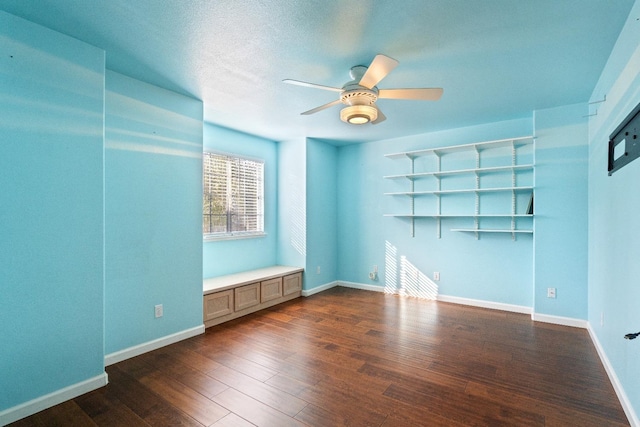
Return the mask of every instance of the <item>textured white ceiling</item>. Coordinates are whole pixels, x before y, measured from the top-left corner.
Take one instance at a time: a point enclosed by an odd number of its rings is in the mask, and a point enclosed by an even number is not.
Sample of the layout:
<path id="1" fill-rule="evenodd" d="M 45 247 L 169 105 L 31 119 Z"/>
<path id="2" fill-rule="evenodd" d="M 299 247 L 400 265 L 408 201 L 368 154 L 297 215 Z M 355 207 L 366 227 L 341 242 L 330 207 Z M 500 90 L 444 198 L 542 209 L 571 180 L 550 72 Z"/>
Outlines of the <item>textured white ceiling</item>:
<path id="1" fill-rule="evenodd" d="M 336 144 L 377 140 L 515 118 L 530 117 L 533 110 L 587 101 L 634 1 L 630 0 L 361 0 L 357 1 L 337 0 L 135 0 L 0 0 L 1 9 L 105 49 L 108 69 L 203 100 L 206 121 L 275 140 L 286 140 L 308 137 L 335 140 Z M 353 126 L 340 122 L 338 106 L 304 117 L 299 113 L 336 99 L 337 93 L 283 84 L 282 79 L 289 78 L 340 87 L 350 79 L 348 72 L 353 65 L 366 65 L 380 52 L 399 60 L 400 64 L 378 87 L 444 87 L 444 95 L 439 102 L 379 100 L 377 104 L 388 120 L 377 125 Z"/>

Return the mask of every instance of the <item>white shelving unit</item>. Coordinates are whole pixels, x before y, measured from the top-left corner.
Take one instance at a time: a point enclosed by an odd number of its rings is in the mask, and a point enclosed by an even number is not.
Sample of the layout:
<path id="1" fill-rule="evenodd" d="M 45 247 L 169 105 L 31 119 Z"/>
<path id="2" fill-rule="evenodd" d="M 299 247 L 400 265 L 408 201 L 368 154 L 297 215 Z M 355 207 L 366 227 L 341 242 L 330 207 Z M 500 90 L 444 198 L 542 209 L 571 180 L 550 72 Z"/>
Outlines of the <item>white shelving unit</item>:
<path id="1" fill-rule="evenodd" d="M 411 219 L 411 234 L 415 237 L 415 219 L 432 218 L 437 221 L 437 236 L 441 238 L 441 218 L 471 218 L 474 222 L 473 228 L 452 228 L 450 231 L 474 233 L 477 239 L 481 233 L 509 233 L 515 241 L 517 234 L 533 234 L 532 221 L 529 228 L 517 228 L 517 218 L 532 218 L 533 214 L 517 212 L 517 195 L 530 193 L 532 199 L 534 190 L 532 175 L 530 185 L 517 185 L 518 174 L 534 173 L 533 149 L 530 154 L 531 163 L 518 164 L 518 149 L 527 146 L 533 148 L 534 140 L 532 136 L 490 141 L 461 145 L 386 154 L 385 157 L 392 159 L 408 159 L 410 163 L 410 173 L 383 176 L 389 180 L 409 180 L 409 191 L 384 192 L 384 196 L 401 196 L 409 198 L 410 213 L 387 214 L 383 216 Z M 443 214 L 441 196 L 453 195 L 475 194 L 474 214 Z M 511 200 L 510 212 L 485 214 L 480 212 L 481 196 L 491 193 L 506 194 Z M 466 151 L 475 153 L 475 167 L 459 169 L 442 169 L 442 156 Z M 469 176 L 475 177 L 475 186 L 467 188 L 442 189 L 442 179 Z M 482 166 L 483 160 L 492 149 L 510 149 L 510 156 L 497 156 L 501 158 L 506 157 L 509 164 L 492 165 L 487 167 Z M 416 213 L 415 198 L 435 196 L 435 213 L 431 214 Z M 510 186 L 481 186 L 481 178 L 490 175 L 499 175 L 503 178 L 510 177 Z M 415 168 L 417 159 L 426 156 L 435 156 L 435 170 L 430 170 L 417 172 Z M 506 218 L 510 220 L 509 227 L 501 228 L 489 227 L 485 228 L 479 223 L 486 218 Z M 417 190 L 415 186 L 417 180 L 435 180 L 435 189 Z"/>

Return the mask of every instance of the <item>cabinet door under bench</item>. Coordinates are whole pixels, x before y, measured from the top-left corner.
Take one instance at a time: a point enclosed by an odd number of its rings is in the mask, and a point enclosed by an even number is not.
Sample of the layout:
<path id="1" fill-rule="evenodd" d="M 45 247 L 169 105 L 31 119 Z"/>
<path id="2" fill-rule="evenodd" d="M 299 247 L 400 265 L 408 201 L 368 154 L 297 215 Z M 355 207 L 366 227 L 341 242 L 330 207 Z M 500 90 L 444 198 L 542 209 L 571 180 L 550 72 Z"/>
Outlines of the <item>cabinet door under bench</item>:
<path id="1" fill-rule="evenodd" d="M 260 283 L 255 283 L 235 288 L 234 290 L 235 294 L 235 303 L 234 307 L 235 311 L 240 311 L 260 304 Z"/>
<path id="2" fill-rule="evenodd" d="M 230 314 L 234 312 L 234 290 L 232 289 L 227 290 L 210 294 L 204 295 L 204 321 L 206 322 L 213 319 Z"/>
<path id="3" fill-rule="evenodd" d="M 283 287 L 283 295 L 289 295 L 301 292 L 302 286 L 302 273 L 296 273 L 284 277 L 283 282 L 284 282 Z"/>
<path id="4" fill-rule="evenodd" d="M 283 277 L 278 277 L 273 279 L 272 279 L 261 282 L 261 303 L 281 298 L 283 295 L 282 289 L 283 291 Z"/>

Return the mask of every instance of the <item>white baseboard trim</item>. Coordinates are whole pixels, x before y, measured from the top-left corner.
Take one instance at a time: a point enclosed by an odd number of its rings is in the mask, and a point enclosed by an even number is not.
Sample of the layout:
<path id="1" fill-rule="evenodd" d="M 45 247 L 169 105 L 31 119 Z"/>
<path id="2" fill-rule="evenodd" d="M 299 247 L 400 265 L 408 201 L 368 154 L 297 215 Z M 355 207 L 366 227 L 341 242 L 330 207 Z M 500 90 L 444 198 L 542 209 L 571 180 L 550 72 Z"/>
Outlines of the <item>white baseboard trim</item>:
<path id="1" fill-rule="evenodd" d="M 436 298 L 437 301 L 452 303 L 483 308 L 498 310 L 531 315 L 532 320 L 542 322 L 581 328 L 587 328 L 588 323 L 586 320 L 535 313 L 533 311 L 531 307 L 518 305 L 510 304 L 446 295 L 439 294 Z M 338 286 L 380 292 L 390 293 L 385 287 L 344 281 L 338 281 Z M 396 291 L 391 294 L 398 294 Z"/>
<path id="2" fill-rule="evenodd" d="M 306 297 L 319 293 L 337 286 L 339 282 L 335 281 L 322 285 L 318 286 L 314 288 L 307 290 L 302 290 L 301 295 L 305 297 Z"/>
<path id="3" fill-rule="evenodd" d="M 565 317 L 536 313 L 532 313 L 532 320 L 540 322 L 549 323 L 566 326 L 586 329 L 589 323 L 585 320 Z"/>
<path id="4" fill-rule="evenodd" d="M 385 292 L 385 288 L 382 286 L 362 284 L 360 283 L 344 281 L 338 281 L 336 286 L 365 290 L 379 292 Z"/>
<path id="5" fill-rule="evenodd" d="M 532 310 L 530 307 L 480 300 L 459 297 L 444 295 L 437 295 L 436 301 L 439 301 L 458 304 L 478 307 L 513 312 L 527 314 L 531 314 Z M 351 282 L 339 281 L 337 285 L 345 287 L 372 291 L 390 293 L 385 287 Z M 396 291 L 391 294 L 398 294 Z"/>
<path id="6" fill-rule="evenodd" d="M 495 302 L 483 300 L 472 299 L 454 296 L 442 295 L 437 295 L 437 301 L 447 302 L 452 303 L 471 306 L 496 310 L 527 314 L 531 314 L 532 310 L 530 307 L 511 304 Z"/>
<path id="7" fill-rule="evenodd" d="M 587 322 L 587 329 L 596 349 L 602 363 L 612 384 L 618 398 L 631 426 L 634 427 L 640 427 L 640 420 L 627 396 L 625 391 L 616 374 L 614 369 L 609 360 L 595 333 L 592 328 L 590 323 Z"/>
<path id="8" fill-rule="evenodd" d="M 0 426 L 6 425 L 71 399 L 104 386 L 108 383 L 108 377 L 106 372 L 97 376 L 61 389 L 8 409 L 0 411 Z"/>
<path id="9" fill-rule="evenodd" d="M 106 366 L 112 365 L 119 362 L 145 353 L 201 334 L 205 332 L 204 324 L 193 328 L 182 331 L 141 344 L 105 355 L 104 362 Z"/>

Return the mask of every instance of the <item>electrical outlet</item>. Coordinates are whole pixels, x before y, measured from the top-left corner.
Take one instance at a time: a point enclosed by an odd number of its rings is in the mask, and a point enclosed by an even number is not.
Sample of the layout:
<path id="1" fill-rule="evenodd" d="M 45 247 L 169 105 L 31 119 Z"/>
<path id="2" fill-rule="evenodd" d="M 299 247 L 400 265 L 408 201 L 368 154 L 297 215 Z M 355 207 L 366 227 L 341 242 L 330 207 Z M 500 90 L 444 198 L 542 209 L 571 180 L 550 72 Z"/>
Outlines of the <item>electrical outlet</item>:
<path id="1" fill-rule="evenodd" d="M 163 305 L 161 304 L 157 304 L 159 305 L 155 305 L 155 318 L 159 318 L 163 316 Z"/>
<path id="2" fill-rule="evenodd" d="M 556 298 L 556 288 L 555 288 L 549 287 L 551 288 L 547 288 L 547 298 Z"/>
<path id="3" fill-rule="evenodd" d="M 377 281 L 378 279 L 378 267 L 377 265 L 373 265 L 373 271 L 369 273 L 369 278 L 370 280 Z"/>
<path id="4" fill-rule="evenodd" d="M 321 274 L 321 267 L 319 266 L 317 266 L 316 274 L 319 274 L 317 275 Z"/>
<path id="5" fill-rule="evenodd" d="M 438 272 L 434 272 L 433 275 L 433 280 L 435 281 L 439 281 L 440 279 L 440 273 Z"/>

